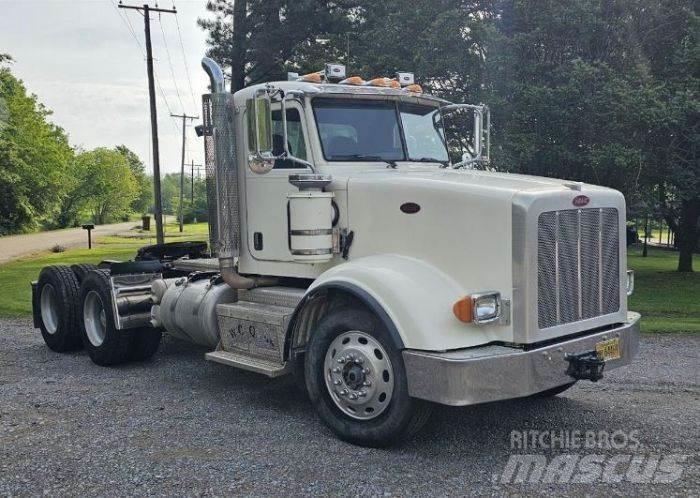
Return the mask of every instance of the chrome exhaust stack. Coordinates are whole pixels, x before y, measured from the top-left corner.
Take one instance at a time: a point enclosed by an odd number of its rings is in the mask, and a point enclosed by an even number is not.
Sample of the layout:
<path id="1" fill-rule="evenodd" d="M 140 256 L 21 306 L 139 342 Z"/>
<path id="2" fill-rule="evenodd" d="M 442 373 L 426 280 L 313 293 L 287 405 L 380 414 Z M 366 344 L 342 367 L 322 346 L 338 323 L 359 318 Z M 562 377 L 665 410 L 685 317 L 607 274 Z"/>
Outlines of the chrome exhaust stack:
<path id="1" fill-rule="evenodd" d="M 210 232 L 210 243 L 212 254 L 219 258 L 219 265 L 222 279 L 233 289 L 250 289 L 255 287 L 275 284 L 277 279 L 269 277 L 246 277 L 237 273 L 235 261 L 240 252 L 241 226 L 240 222 L 239 169 L 236 160 L 237 154 L 233 94 L 225 92 L 223 72 L 218 64 L 206 56 L 202 61 L 202 66 L 209 76 L 212 93 L 203 96 L 203 133 L 205 141 L 205 157 L 207 180 L 207 190 Z"/>

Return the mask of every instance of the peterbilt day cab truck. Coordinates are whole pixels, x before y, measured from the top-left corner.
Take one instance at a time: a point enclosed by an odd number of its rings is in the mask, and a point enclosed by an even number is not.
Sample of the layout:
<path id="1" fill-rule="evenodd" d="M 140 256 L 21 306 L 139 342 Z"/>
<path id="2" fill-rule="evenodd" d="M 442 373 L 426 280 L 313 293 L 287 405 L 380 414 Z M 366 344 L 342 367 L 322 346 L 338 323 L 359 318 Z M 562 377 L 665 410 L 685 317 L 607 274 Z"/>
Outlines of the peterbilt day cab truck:
<path id="1" fill-rule="evenodd" d="M 84 347 L 95 364 L 108 365 L 147 359 L 156 352 L 163 332 L 208 348 L 205 359 L 274 377 L 292 374 L 308 393 L 321 419 L 341 438 L 362 445 L 385 445 L 412 434 L 426 422 L 433 404 L 467 405 L 519 397 L 557 395 L 580 380 L 598 381 L 606 371 L 629 363 L 638 352 L 638 315 L 626 309 L 634 278 L 626 269 L 625 200 L 618 191 L 587 184 L 476 169 L 489 161 L 489 110 L 483 105 L 454 104 L 423 93 L 410 73 L 367 81 L 345 75 L 345 67 L 329 63 L 323 72 L 248 87 L 233 94 L 225 92 L 220 66 L 205 57 L 202 64 L 211 79 L 211 93 L 203 96 L 204 123 L 197 131 L 204 136 L 211 244 L 169 244 L 141 249 L 134 261 L 44 268 L 33 286 L 34 320 L 49 348 L 60 352 Z M 458 163 L 451 163 L 442 118 L 453 111 L 469 118 L 471 148 Z"/>

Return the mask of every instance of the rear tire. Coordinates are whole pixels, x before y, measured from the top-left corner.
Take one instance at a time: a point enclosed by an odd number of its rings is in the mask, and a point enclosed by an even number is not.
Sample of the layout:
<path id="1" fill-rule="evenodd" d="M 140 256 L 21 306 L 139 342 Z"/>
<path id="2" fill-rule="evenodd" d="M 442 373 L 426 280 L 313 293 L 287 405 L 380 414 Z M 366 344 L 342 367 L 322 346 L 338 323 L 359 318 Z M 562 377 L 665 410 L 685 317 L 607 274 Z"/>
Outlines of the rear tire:
<path id="1" fill-rule="evenodd" d="M 109 272 L 105 270 L 95 270 L 88 273 L 81 284 L 80 299 L 81 334 L 84 346 L 93 362 L 102 366 L 111 366 L 120 364 L 129 360 L 133 341 L 133 335 L 131 330 L 116 330 L 111 299 L 112 301 Z"/>
<path id="2" fill-rule="evenodd" d="M 360 307 L 349 307 L 335 311 L 322 319 L 314 330 L 308 343 L 305 361 L 305 376 L 307 389 L 310 398 L 322 420 L 340 439 L 362 446 L 380 447 L 389 446 L 415 434 L 427 422 L 433 407 L 431 403 L 409 397 L 406 375 L 401 352 L 393 347 L 389 333 L 374 315 Z"/>
<path id="3" fill-rule="evenodd" d="M 134 329 L 132 333 L 132 342 L 130 356 L 133 361 L 142 361 L 150 359 L 157 351 L 161 342 L 162 337 L 162 333 L 160 329 L 157 329 L 145 327 L 145 328 Z"/>
<path id="4" fill-rule="evenodd" d="M 52 350 L 58 352 L 64 352 L 78 350 L 83 346 L 80 335 L 78 310 L 79 306 L 79 284 L 70 268 L 62 265 L 47 266 L 41 270 L 37 286 L 37 292 L 36 305 L 38 309 L 39 326 L 43 338 L 47 346 Z"/>
<path id="5" fill-rule="evenodd" d="M 79 283 L 82 283 L 85 277 L 89 272 L 97 269 L 98 267 L 96 265 L 87 263 L 82 263 L 80 264 L 75 264 L 70 267 Z"/>

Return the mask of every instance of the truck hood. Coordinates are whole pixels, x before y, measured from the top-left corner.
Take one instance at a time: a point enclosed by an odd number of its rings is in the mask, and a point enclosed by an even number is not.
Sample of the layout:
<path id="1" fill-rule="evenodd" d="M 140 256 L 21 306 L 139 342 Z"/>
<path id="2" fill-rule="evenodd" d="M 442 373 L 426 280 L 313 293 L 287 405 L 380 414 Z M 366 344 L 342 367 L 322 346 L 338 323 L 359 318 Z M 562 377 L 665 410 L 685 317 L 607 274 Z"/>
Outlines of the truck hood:
<path id="1" fill-rule="evenodd" d="M 397 183 L 406 185 L 413 184 L 422 188 L 433 188 L 437 190 L 460 191 L 466 193 L 490 194 L 496 197 L 512 197 L 515 193 L 526 191 L 530 193 L 559 191 L 564 190 L 580 190 L 589 192 L 607 190 L 611 190 L 606 188 L 579 182 L 542 177 L 476 170 L 437 168 L 422 165 L 417 166 L 401 166 L 396 169 L 387 169 L 366 171 L 356 174 L 351 174 L 348 178 L 349 184 L 364 183 Z"/>

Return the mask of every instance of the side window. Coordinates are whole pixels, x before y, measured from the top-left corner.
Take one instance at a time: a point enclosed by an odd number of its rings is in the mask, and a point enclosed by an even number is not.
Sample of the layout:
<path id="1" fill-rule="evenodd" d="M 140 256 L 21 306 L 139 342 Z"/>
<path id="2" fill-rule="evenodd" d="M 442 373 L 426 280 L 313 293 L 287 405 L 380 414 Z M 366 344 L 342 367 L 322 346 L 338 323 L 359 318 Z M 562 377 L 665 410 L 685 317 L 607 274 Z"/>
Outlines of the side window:
<path id="1" fill-rule="evenodd" d="M 299 111 L 296 109 L 286 109 L 287 131 L 287 147 L 291 155 L 305 160 L 307 159 L 306 148 Z M 283 138 L 284 134 L 281 110 L 272 111 L 273 137 L 273 153 L 278 156 L 284 152 Z M 274 169 L 304 169 L 303 165 L 289 160 L 281 159 L 277 159 L 274 165 Z"/>

